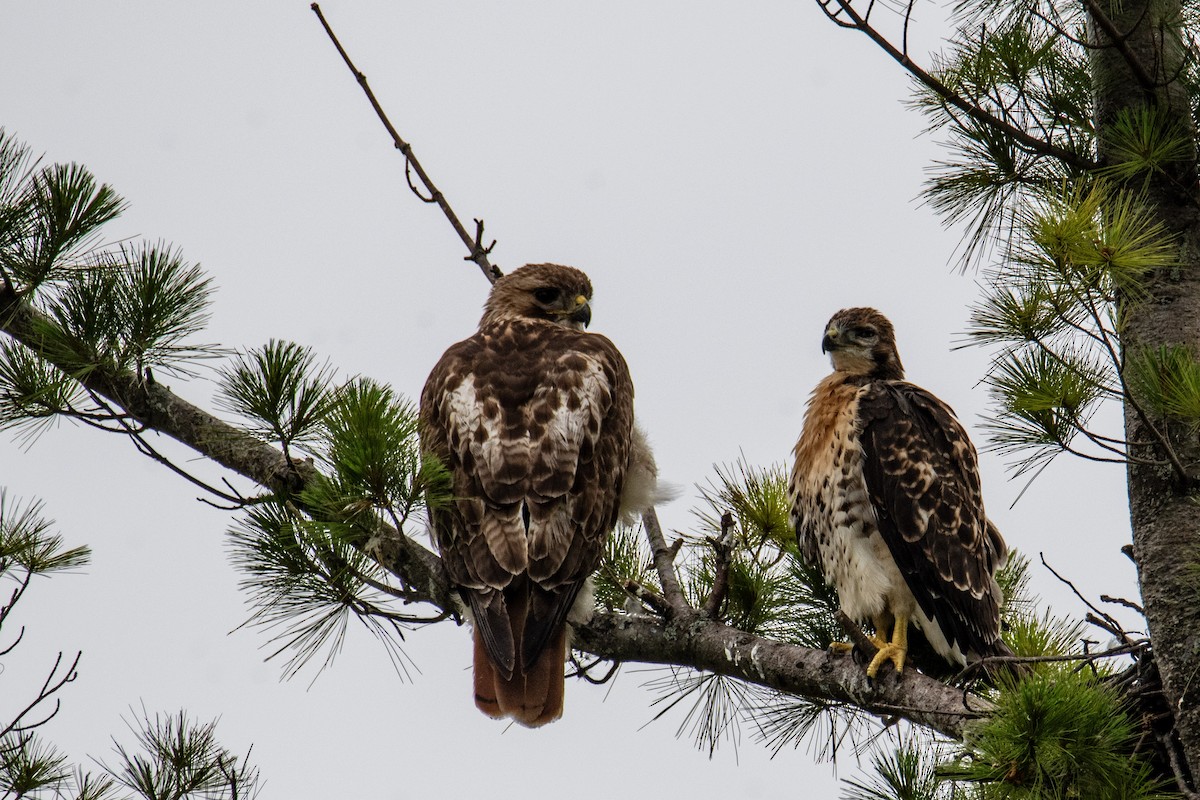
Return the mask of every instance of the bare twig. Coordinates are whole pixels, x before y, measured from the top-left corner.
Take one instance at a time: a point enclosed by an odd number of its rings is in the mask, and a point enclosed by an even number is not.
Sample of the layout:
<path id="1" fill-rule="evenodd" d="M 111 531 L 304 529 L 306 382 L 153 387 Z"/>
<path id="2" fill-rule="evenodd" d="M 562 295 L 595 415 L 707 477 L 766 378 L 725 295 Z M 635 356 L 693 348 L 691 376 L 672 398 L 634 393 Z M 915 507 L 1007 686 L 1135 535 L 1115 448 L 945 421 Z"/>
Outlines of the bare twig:
<path id="1" fill-rule="evenodd" d="M 864 632 L 861 627 L 857 624 L 843 611 L 839 609 L 834 613 L 834 617 L 856 647 L 865 655 L 868 660 L 873 658 L 878 651 L 878 647 Z"/>
<path id="2" fill-rule="evenodd" d="M 1101 628 L 1128 644 L 1134 643 L 1134 641 L 1115 618 L 1098 608 L 1083 595 L 1071 581 L 1067 579 L 1051 567 L 1045 559 L 1044 553 L 1039 553 L 1040 561 L 1058 580 L 1066 585 L 1076 596 L 1082 602 L 1094 613 L 1086 616 L 1088 622 Z"/>
<path id="3" fill-rule="evenodd" d="M 1036 137 L 987 111 L 978 105 L 970 102 L 933 75 L 916 64 L 903 50 L 898 48 L 857 12 L 850 0 L 817 0 L 818 5 L 827 16 L 839 26 L 858 30 L 866 35 L 908 72 L 947 103 L 961 110 L 973 119 L 1000 131 L 1031 152 L 1056 158 L 1066 164 L 1082 170 L 1094 170 L 1097 165 L 1092 160 L 1043 139 Z"/>
<path id="4" fill-rule="evenodd" d="M 627 580 L 624 585 L 625 591 L 660 615 L 665 618 L 670 616 L 672 611 L 670 604 L 660 595 L 637 581 Z"/>
<path id="5" fill-rule="evenodd" d="M 437 204 L 471 254 L 467 259 L 476 263 L 487 279 L 493 283 L 502 275 L 501 271 L 490 263 L 488 256 L 492 248 L 480 246 L 484 224 L 477 219 L 477 236 L 472 238 L 440 191 L 433 183 L 414 154 L 411 145 L 402 138 L 392 124 L 370 88 L 366 77 L 354 64 L 329 25 L 316 2 L 311 7 L 336 49 L 364 92 L 376 114 L 393 140 L 394 145 L 406 158 L 406 176 L 410 168 L 415 173 L 428 194 L 423 196 L 409 176 L 409 186 L 421 200 Z"/>
<path id="6" fill-rule="evenodd" d="M 669 608 L 672 616 L 685 613 L 691 610 L 682 590 L 674 564 L 674 556 L 679 551 L 667 545 L 655 509 L 651 507 L 643 511 L 642 517 L 644 529 L 651 547 L 654 564 Z"/>
<path id="7" fill-rule="evenodd" d="M 1113 597 L 1106 594 L 1101 594 L 1099 599 L 1103 602 L 1124 606 L 1136 612 L 1144 617 L 1146 612 L 1143 607 L 1136 603 L 1127 599 L 1118 597 Z"/>
<path id="8" fill-rule="evenodd" d="M 728 591 L 729 569 L 733 548 L 734 519 L 730 511 L 725 511 L 720 519 L 721 531 L 719 537 L 707 539 L 713 548 L 716 557 L 713 584 L 708 597 L 704 603 L 700 613 L 713 620 L 718 617 Z"/>
<path id="9" fill-rule="evenodd" d="M 566 677 L 578 677 L 594 685 L 601 685 L 610 681 L 614 677 L 621 666 L 621 662 L 608 662 L 601 658 L 595 658 L 586 664 L 581 663 L 572 652 L 571 661 L 575 668 L 573 672 L 568 673 Z M 596 667 L 607 662 L 608 666 L 603 674 L 598 678 L 592 676 L 590 671 Z"/>
<path id="10" fill-rule="evenodd" d="M 69 667 L 60 676 L 60 669 L 63 663 L 63 653 L 59 652 L 53 666 L 34 699 L 15 715 L 12 719 L 0 732 L 0 740 L 14 733 L 19 734 L 44 725 L 57 715 L 61 703 L 56 699 L 53 709 L 35 722 L 25 722 L 25 718 L 43 703 L 77 678 L 77 669 L 82 653 L 78 651 Z"/>
<path id="11" fill-rule="evenodd" d="M 1131 72 L 1141 87 L 1148 92 L 1152 92 L 1160 86 L 1149 73 L 1127 43 L 1132 31 L 1122 33 L 1095 0 L 1083 0 L 1083 5 L 1099 30 L 1103 32 L 1125 61 Z M 1145 9 L 1142 15 L 1134 25 L 1134 29 L 1145 21 Z"/>

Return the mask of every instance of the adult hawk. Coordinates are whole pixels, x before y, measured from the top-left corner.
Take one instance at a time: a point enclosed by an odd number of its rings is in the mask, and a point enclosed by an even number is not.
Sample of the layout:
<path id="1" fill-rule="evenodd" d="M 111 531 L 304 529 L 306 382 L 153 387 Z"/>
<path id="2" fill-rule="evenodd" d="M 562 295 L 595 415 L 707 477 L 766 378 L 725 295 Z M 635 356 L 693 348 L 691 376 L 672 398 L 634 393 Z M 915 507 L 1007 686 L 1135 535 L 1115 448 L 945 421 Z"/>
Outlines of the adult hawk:
<path id="1" fill-rule="evenodd" d="M 445 464 L 452 478 L 452 501 L 431 511 L 431 525 L 448 573 L 468 606 L 474 629 L 474 687 L 476 704 L 485 714 L 536 727 L 561 717 L 568 641 L 566 623 L 578 601 L 580 617 L 591 611 L 591 597 L 584 584 L 600 562 L 604 540 L 622 514 L 648 507 L 654 482 L 653 461 L 633 421 L 633 387 L 624 357 L 606 337 L 582 330 L 591 320 L 592 287 L 586 274 L 567 266 L 536 263 L 496 280 L 475 335 L 448 348 L 430 375 L 421 394 L 422 445 Z"/>
<path id="2" fill-rule="evenodd" d="M 830 353 L 834 371 L 814 388 L 795 453 L 790 485 L 791 512 L 801 552 L 837 590 L 842 610 L 853 620 L 874 625 L 873 641 L 879 649 L 866 671 L 872 679 L 888 660 L 901 672 L 908 652 L 908 622 L 915 622 L 938 655 L 960 666 L 987 656 L 1012 655 L 1000 638 L 1001 591 L 994 576 L 1007 557 L 1007 546 L 984 512 L 976 452 L 950 407 L 925 390 L 905 381 L 891 323 L 874 308 L 849 308 L 835 314 L 826 327 L 821 349 Z"/>

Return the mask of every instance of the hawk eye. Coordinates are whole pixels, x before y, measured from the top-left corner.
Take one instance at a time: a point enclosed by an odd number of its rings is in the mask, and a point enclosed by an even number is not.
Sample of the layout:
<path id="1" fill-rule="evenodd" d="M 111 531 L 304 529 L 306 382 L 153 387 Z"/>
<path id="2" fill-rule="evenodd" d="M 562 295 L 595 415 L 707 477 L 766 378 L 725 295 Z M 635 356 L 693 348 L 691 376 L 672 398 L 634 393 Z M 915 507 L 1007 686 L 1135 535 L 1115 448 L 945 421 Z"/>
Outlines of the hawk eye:
<path id="1" fill-rule="evenodd" d="M 865 339 L 874 337 L 876 334 L 876 330 L 870 326 L 860 326 L 853 329 L 853 333 L 856 338 Z"/>
<path id="2" fill-rule="evenodd" d="M 549 287 L 543 287 L 534 290 L 533 295 L 538 302 L 544 304 L 550 304 L 558 300 L 560 295 L 560 289 Z"/>

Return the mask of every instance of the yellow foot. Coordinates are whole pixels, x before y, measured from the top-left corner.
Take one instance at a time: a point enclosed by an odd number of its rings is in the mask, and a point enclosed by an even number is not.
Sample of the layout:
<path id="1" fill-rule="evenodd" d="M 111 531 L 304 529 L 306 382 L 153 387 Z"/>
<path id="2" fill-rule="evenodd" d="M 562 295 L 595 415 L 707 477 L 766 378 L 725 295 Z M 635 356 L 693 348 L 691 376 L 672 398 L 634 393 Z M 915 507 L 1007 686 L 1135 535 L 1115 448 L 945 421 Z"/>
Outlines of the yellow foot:
<path id="1" fill-rule="evenodd" d="M 884 642 L 866 669 L 866 674 L 868 678 L 874 679 L 883 664 L 890 661 L 894 666 L 897 673 L 902 673 L 906 659 L 907 649 L 902 645 Z"/>
<path id="2" fill-rule="evenodd" d="M 856 645 L 852 642 L 832 642 L 829 646 L 829 650 L 835 653 L 842 654 L 847 654 L 852 652 Z M 878 635 L 873 634 L 866 636 L 874 645 L 877 650 L 879 650 L 889 646 L 889 642 L 885 639 L 880 638 Z"/>

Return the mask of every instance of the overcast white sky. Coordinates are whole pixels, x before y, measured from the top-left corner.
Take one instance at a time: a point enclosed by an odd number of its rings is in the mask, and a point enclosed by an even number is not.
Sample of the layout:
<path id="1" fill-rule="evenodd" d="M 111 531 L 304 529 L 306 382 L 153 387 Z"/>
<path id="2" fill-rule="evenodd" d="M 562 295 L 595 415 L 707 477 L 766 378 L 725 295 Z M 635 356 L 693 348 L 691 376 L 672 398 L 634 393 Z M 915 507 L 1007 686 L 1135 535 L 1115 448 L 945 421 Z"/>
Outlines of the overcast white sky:
<path id="1" fill-rule="evenodd" d="M 708 480 L 713 462 L 782 463 L 799 433 L 807 393 L 829 368 L 818 347 L 824 323 L 841 306 L 874 305 L 892 317 L 909 377 L 948 400 L 982 445 L 984 352 L 954 349 L 978 287 L 951 267 L 958 231 L 946 231 L 917 198 L 925 169 L 941 152 L 905 105 L 909 82 L 866 38 L 836 29 L 809 0 L 746 2 L 397 2 L 327 0 L 322 7 L 396 124 L 463 218 L 484 217 L 504 270 L 532 261 L 559 261 L 587 270 L 596 288 L 594 326 L 625 352 L 636 382 L 638 414 L 653 439 L 663 477 L 688 490 L 659 513 L 668 529 L 692 525 L 693 485 Z M 0 123 L 51 161 L 80 161 L 127 198 L 131 208 L 108 234 L 171 241 L 208 271 L 218 288 L 205 341 L 250 348 L 279 337 L 310 345 L 346 375 L 366 374 L 414 397 L 443 349 L 474 331 L 488 287 L 439 213 L 407 193 L 403 164 L 307 6 L 300 1 L 186 3 L 8 0 L 0 4 Z M 69 543 L 91 545 L 95 560 L 85 572 L 39 582 L 22 606 L 27 641 L 0 664 L 0 707 L 31 691 L 58 650 L 85 652 L 79 676 L 45 735 L 74 757 L 105 756 L 131 705 L 221 719 L 218 734 L 236 752 L 250 745 L 267 781 L 263 798 L 526 796 L 545 774 L 579 799 L 628 793 L 702 797 L 837 797 L 837 777 L 802 748 L 771 759 L 747 737 L 710 759 L 674 734 L 679 714 L 652 724 L 646 673 L 626 668 L 612 688 L 570 683 L 565 719 L 542 731 L 508 729 L 477 714 L 469 697 L 469 633 L 447 624 L 416 632 L 406 648 L 422 672 L 404 684 L 368 635 L 352 636 L 341 659 L 309 689 L 307 676 L 281 684 L 279 664 L 262 662 L 264 635 L 236 628 L 247 616 L 223 542 L 231 516 L 195 501 L 196 490 L 112 436 L 64 425 L 26 449 L 7 435 L 0 439 L 0 482 L 17 498 L 41 497 Z M 1129 538 L 1122 470 L 1062 459 L 1009 508 L 1025 483 L 1010 481 L 1001 459 L 984 456 L 984 491 L 992 515 L 1012 546 L 1045 556 L 1089 594 L 1135 594 L 1133 568 L 1117 550 Z M 1062 613 L 1079 614 L 1079 605 L 1039 570 L 1034 585 Z M 210 384 L 175 384 L 184 397 L 212 409 Z M 941 10 L 927 5 L 914 36 L 940 26 Z"/>

